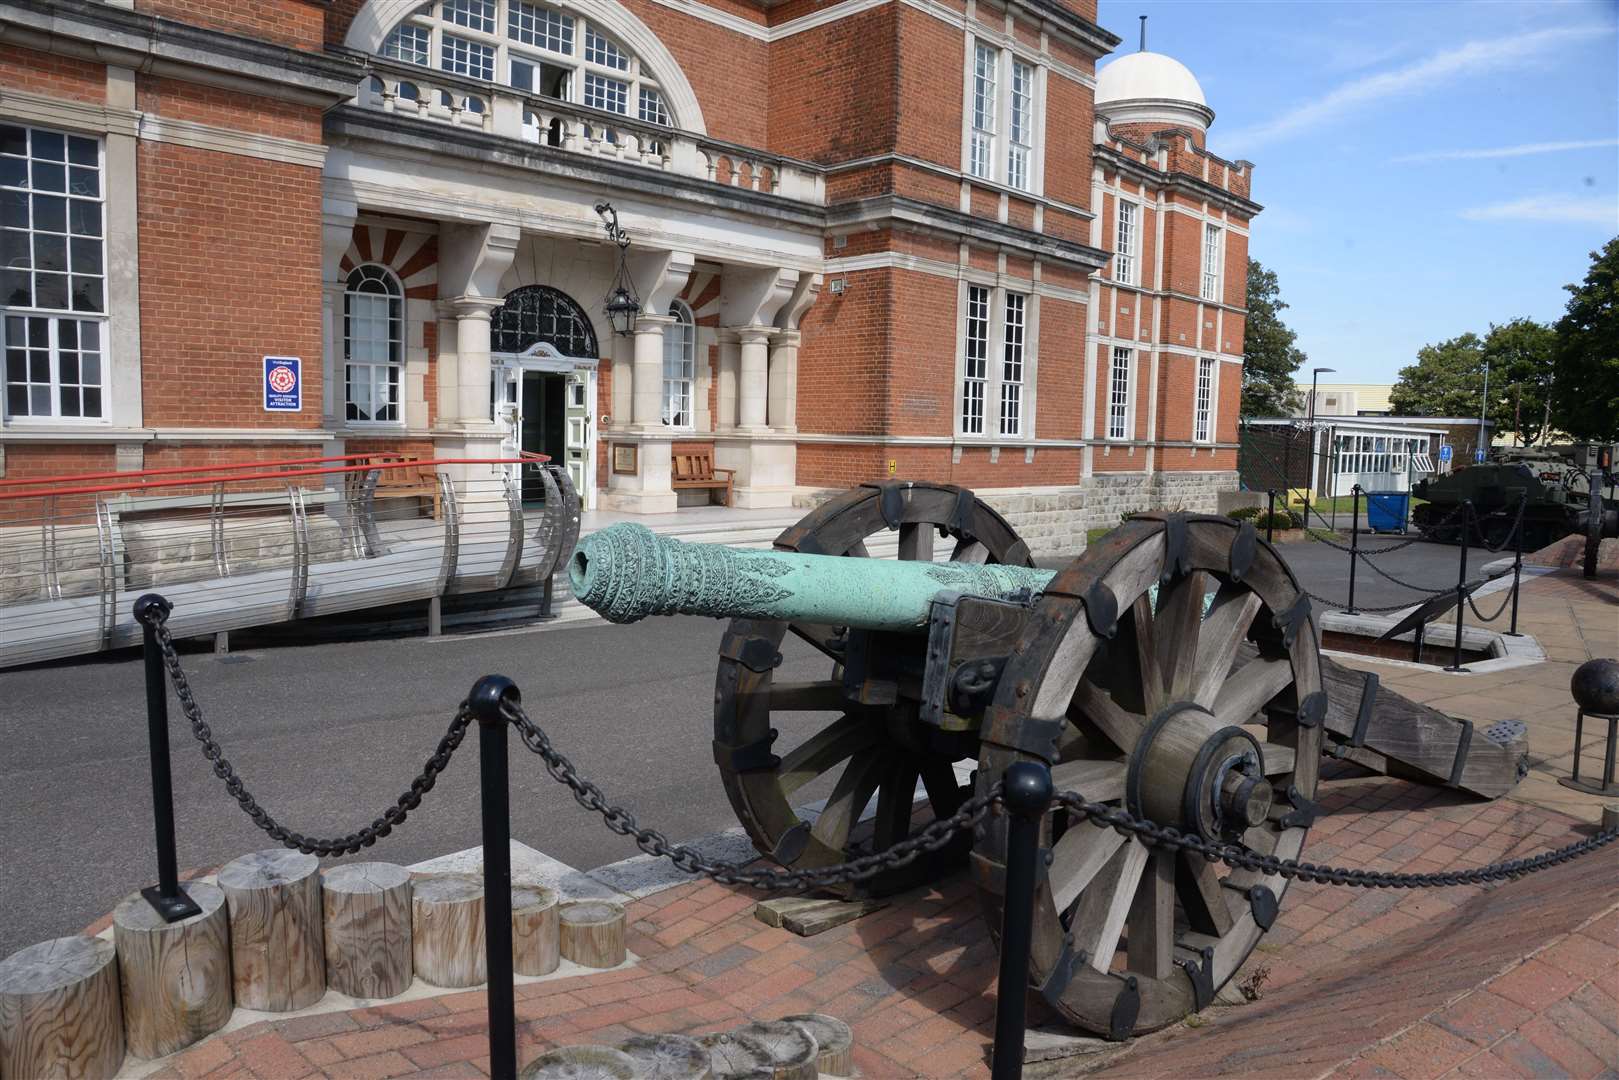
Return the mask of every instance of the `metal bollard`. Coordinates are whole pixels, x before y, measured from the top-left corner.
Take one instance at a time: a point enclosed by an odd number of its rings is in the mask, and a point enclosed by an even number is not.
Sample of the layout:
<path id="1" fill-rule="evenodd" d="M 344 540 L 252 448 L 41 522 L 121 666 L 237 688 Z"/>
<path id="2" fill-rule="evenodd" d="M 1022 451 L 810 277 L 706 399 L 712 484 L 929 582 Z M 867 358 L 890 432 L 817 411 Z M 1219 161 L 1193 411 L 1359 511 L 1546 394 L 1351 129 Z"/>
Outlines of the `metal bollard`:
<path id="1" fill-rule="evenodd" d="M 1462 666 L 1461 659 L 1464 613 L 1466 600 L 1465 583 L 1466 582 L 1469 529 L 1473 523 L 1471 500 L 1464 500 L 1461 510 L 1459 577 L 1456 588 L 1457 599 L 1455 605 L 1456 621 L 1453 660 L 1452 664 L 1443 669 L 1448 672 L 1465 672 L 1469 670 Z"/>
<path id="2" fill-rule="evenodd" d="M 1521 636 L 1516 629 L 1519 610 L 1519 591 L 1523 558 L 1523 538 L 1525 522 L 1527 491 L 1520 493 L 1520 504 L 1515 532 L 1515 552 L 1511 606 L 1511 624 L 1506 636 Z"/>
<path id="3" fill-rule="evenodd" d="M 1008 816 L 1008 863 L 1006 868 L 992 1071 L 992 1080 L 1018 1080 L 1022 1073 L 1034 901 L 1041 853 L 1039 845 L 1041 823 L 1054 795 L 1050 768 L 1039 762 L 1017 762 L 1007 769 L 1004 779 L 1004 798 Z"/>
<path id="4" fill-rule="evenodd" d="M 1267 514 L 1266 539 L 1267 543 L 1273 542 L 1273 532 L 1275 501 L 1275 493 L 1274 489 L 1268 489 L 1267 494 Z"/>
<path id="5" fill-rule="evenodd" d="M 1349 571 L 1348 594 L 1346 613 L 1352 615 L 1357 614 L 1354 602 L 1358 556 L 1358 523 L 1361 489 L 1357 482 L 1352 487 L 1352 504 L 1351 545 Z"/>
<path id="6" fill-rule="evenodd" d="M 520 702 L 518 687 L 505 676 L 489 675 L 477 681 L 467 700 L 479 723 L 480 783 L 485 901 L 488 1030 L 491 1080 L 516 1080 L 516 1063 L 512 932 L 507 720 L 501 708 L 504 701 Z"/>
<path id="7" fill-rule="evenodd" d="M 166 922 L 172 923 L 201 913 L 201 909 L 180 887 L 178 879 L 169 742 L 166 674 L 155 628 L 172 610 L 172 604 L 159 594 L 149 593 L 138 598 L 133 605 L 134 618 L 143 626 L 143 652 L 155 833 L 159 884 L 141 889 L 142 895 Z"/>

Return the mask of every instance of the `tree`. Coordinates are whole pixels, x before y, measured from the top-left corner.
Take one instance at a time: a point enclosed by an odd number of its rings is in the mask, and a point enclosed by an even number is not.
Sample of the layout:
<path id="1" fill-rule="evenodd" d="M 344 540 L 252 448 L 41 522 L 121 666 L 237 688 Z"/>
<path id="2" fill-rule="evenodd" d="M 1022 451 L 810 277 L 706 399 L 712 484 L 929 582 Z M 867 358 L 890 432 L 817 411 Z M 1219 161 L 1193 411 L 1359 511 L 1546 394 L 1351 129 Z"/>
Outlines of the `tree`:
<path id="1" fill-rule="evenodd" d="M 1542 437 L 1557 337 L 1552 327 L 1526 318 L 1519 318 L 1492 328 L 1484 341 L 1483 354 L 1489 365 L 1489 417 L 1495 424 L 1497 433 L 1515 432 L 1520 443 L 1533 444 Z"/>
<path id="2" fill-rule="evenodd" d="M 1302 398 L 1294 384 L 1293 375 L 1307 360 L 1306 354 L 1296 346 L 1296 335 L 1282 320 L 1279 314 L 1289 306 L 1280 299 L 1277 275 L 1250 258 L 1247 275 L 1247 316 L 1240 414 L 1247 417 L 1296 415 L 1302 408 Z"/>
<path id="3" fill-rule="evenodd" d="M 1572 294 L 1564 315 L 1557 324 L 1553 363 L 1552 426 L 1582 440 L 1605 441 L 1619 440 L 1619 237 L 1615 237 L 1599 252 L 1591 252 L 1592 264 L 1583 284 L 1564 286 Z"/>
<path id="4" fill-rule="evenodd" d="M 1477 416 L 1480 407 L 1485 354 L 1485 342 L 1475 334 L 1468 332 L 1454 338 L 1419 349 L 1416 363 L 1401 369 L 1398 381 L 1391 391 L 1390 399 L 1394 414 L 1400 416 Z"/>

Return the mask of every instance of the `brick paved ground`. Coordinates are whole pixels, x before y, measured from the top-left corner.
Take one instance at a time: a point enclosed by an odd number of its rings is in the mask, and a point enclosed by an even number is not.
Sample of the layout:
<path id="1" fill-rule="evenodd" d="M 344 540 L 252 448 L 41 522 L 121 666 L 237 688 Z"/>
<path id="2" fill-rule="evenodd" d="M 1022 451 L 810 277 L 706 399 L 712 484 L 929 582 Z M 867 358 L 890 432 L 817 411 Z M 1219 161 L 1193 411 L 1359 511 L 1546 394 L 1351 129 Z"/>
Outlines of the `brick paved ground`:
<path id="1" fill-rule="evenodd" d="M 1262 1073 L 1274 1077 L 1586 1077 L 1619 1075 L 1619 850 L 1610 849 L 1517 883 L 1403 893 L 1295 885 L 1242 977 L 1267 969 L 1261 1000 L 1251 1005 L 1207 1010 L 1193 1021 L 1136 1041 L 1119 1056 L 1098 1055 L 1065 1063 L 1060 1075 L 1098 1066 L 1108 1076 L 1191 1076 Z M 614 1041 L 639 1032 L 706 1032 L 803 1011 L 829 1012 L 853 1025 L 858 1069 L 867 1077 L 984 1077 L 994 1006 L 995 954 L 967 881 L 959 877 L 811 940 L 766 927 L 751 916 L 752 896 L 713 884 L 692 884 L 633 903 L 630 949 L 644 959 L 633 968 L 518 987 L 519 1060 L 555 1045 Z M 1559 846 L 1590 832 L 1598 801 L 1555 787 L 1573 737 L 1567 673 L 1587 656 L 1619 654 L 1619 585 L 1563 573 L 1537 579 L 1524 590 L 1524 625 L 1545 637 L 1550 663 L 1491 676 L 1446 676 L 1389 668 L 1385 678 L 1404 693 L 1476 720 L 1498 720 L 1501 709 L 1530 721 L 1534 771 L 1513 797 L 1488 804 L 1331 764 L 1323 768 L 1326 815 L 1312 832 L 1304 856 L 1315 862 L 1419 871 L 1471 866 Z M 298 1078 L 479 1077 L 487 1073 L 484 994 L 475 992 L 253 1025 L 192 1048 L 165 1063 L 155 1076 Z"/>

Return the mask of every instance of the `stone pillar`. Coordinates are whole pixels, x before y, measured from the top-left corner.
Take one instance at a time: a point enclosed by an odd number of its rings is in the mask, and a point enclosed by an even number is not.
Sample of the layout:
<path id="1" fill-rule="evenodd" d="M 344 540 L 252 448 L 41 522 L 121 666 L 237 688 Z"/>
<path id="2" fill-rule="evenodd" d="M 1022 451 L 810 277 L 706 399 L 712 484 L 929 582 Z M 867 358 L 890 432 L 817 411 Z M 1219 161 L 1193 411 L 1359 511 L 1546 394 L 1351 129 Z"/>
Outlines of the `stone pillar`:
<path id="1" fill-rule="evenodd" d="M 770 345 L 768 384 L 768 420 L 771 429 L 785 433 L 796 433 L 796 409 L 797 357 L 802 334 L 796 330 L 778 330 L 772 335 Z"/>
<path id="2" fill-rule="evenodd" d="M 446 301 L 436 303 L 437 322 L 437 376 L 436 383 L 437 403 L 435 428 L 451 428 L 455 427 L 454 419 L 459 413 L 458 326 L 454 305 Z"/>
<path id="3" fill-rule="evenodd" d="M 736 329 L 740 348 L 738 391 L 738 431 L 757 432 L 766 430 L 769 385 L 768 378 L 768 367 L 770 328 L 761 326 L 749 326 Z"/>
<path id="4" fill-rule="evenodd" d="M 716 413 L 713 419 L 713 431 L 727 431 L 735 428 L 737 423 L 737 401 L 740 353 L 739 343 L 735 331 L 721 328 L 718 335 L 719 352 L 717 373 L 716 404 Z"/>
<path id="5" fill-rule="evenodd" d="M 343 352 L 343 325 L 346 279 L 341 263 L 352 241 L 357 214 L 357 204 L 328 196 L 323 201 L 322 238 L 322 300 L 324 371 L 322 403 L 325 424 L 329 427 L 341 427 L 346 421 L 346 385 Z"/>
<path id="6" fill-rule="evenodd" d="M 623 430 L 630 425 L 633 413 L 633 336 L 613 334 L 608 341 L 612 362 L 610 412 L 612 430 Z"/>
<path id="7" fill-rule="evenodd" d="M 454 401 L 454 412 L 447 422 L 458 428 L 492 430 L 494 425 L 489 413 L 489 400 L 492 372 L 490 349 L 490 314 L 500 302 L 480 297 L 461 296 L 451 300 L 450 305 L 455 315 L 457 346 L 456 358 L 457 386 Z"/>
<path id="8" fill-rule="evenodd" d="M 632 422 L 637 430 L 663 433 L 662 414 L 664 328 L 676 321 L 671 316 L 643 314 L 637 318 L 634 331 L 633 364 Z"/>

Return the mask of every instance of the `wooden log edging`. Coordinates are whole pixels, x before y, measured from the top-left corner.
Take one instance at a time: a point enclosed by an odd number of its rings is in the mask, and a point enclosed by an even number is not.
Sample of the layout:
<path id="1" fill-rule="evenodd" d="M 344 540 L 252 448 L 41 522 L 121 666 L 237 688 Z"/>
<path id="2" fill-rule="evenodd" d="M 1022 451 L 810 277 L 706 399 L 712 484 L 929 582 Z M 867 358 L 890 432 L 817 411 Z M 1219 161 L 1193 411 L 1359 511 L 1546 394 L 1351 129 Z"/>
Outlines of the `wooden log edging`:
<path id="1" fill-rule="evenodd" d="M 487 981 L 485 922 L 485 890 L 481 876 L 469 874 L 418 875 L 413 881 L 412 902 L 412 950 L 416 974 L 431 985 L 448 988 L 467 988 Z"/>
<path id="2" fill-rule="evenodd" d="M 292 1011 L 312 1005 L 326 990 L 323 905 L 317 857 L 286 849 L 269 849 L 242 856 L 219 870 L 218 882 L 225 895 L 230 924 L 230 947 L 235 998 L 239 1007 L 268 1011 Z"/>
<path id="3" fill-rule="evenodd" d="M 74 935 L 28 946 L 0 962 L 0 1075 L 7 1078 L 62 1077 L 102 1080 L 114 1076 L 124 1062 L 125 1048 L 116 953 L 112 941 Z"/>
<path id="4" fill-rule="evenodd" d="M 539 886 L 517 885 L 512 888 L 512 905 L 514 972 L 527 976 L 540 976 L 549 974 L 557 969 L 560 959 L 559 897 L 554 890 Z"/>
<path id="5" fill-rule="evenodd" d="M 585 967 L 602 969 L 616 967 L 626 960 L 625 932 L 626 914 L 622 905 L 603 900 L 580 900 L 561 905 L 559 916 L 559 936 L 561 956 Z"/>
<path id="6" fill-rule="evenodd" d="M 384 862 L 364 862 L 331 867 L 323 873 L 324 949 L 327 986 L 356 998 L 383 999 L 397 996 L 409 988 L 413 979 L 411 875 L 404 867 Z"/>
<path id="7" fill-rule="evenodd" d="M 222 1028 L 231 1016 L 233 1004 L 228 915 L 223 890 L 209 883 L 189 882 L 184 889 L 202 912 L 172 924 L 166 922 L 139 891 L 123 900 L 113 913 L 114 941 L 119 960 L 125 1034 L 130 1053 L 145 1059 L 173 1054 Z"/>

